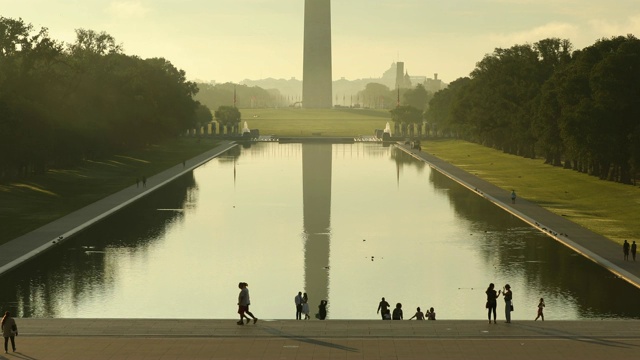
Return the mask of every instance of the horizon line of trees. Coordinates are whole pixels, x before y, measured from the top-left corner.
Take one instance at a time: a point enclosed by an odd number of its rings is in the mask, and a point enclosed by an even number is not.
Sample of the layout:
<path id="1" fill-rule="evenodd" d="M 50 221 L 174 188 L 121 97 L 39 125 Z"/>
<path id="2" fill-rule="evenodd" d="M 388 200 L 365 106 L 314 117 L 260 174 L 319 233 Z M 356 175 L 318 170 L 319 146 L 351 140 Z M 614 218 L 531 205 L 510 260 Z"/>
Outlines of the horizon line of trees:
<path id="1" fill-rule="evenodd" d="M 51 38 L 45 27 L 37 31 L 23 20 L 0 17 L 0 181 L 25 177 L 57 167 L 72 166 L 84 160 L 102 158 L 118 152 L 137 149 L 178 136 L 212 115 L 210 111 L 192 98 L 198 91 L 196 84 L 186 80 L 185 73 L 163 58 L 142 59 L 138 57 L 125 55 L 113 37 L 103 32 L 77 28 L 75 43 L 66 44 Z"/>
<path id="2" fill-rule="evenodd" d="M 548 164 L 572 169 L 608 180 L 628 184 L 635 183 L 640 167 L 640 40 L 632 35 L 601 39 L 581 50 L 572 51 L 572 45 L 568 39 L 548 38 L 532 44 L 516 45 L 506 49 L 498 48 L 478 62 L 469 77 L 460 78 L 452 82 L 449 87 L 436 93 L 424 114 L 424 119 L 439 135 L 452 136 L 528 158 L 543 157 Z"/>
<path id="3" fill-rule="evenodd" d="M 242 109 L 257 108 L 274 108 L 291 106 L 301 102 L 301 98 L 282 95 L 278 89 L 267 89 L 256 86 L 251 86 L 229 82 L 216 84 L 199 82 L 197 85 L 199 90 L 194 98 L 211 109 L 217 109 L 221 106 L 235 106 Z M 419 84 L 414 88 L 391 89 L 387 86 L 379 83 L 371 82 L 366 85 L 364 89 L 349 97 L 343 96 L 343 102 L 349 102 L 355 107 L 362 108 L 385 109 L 393 109 L 397 104 L 397 98 L 399 94 L 403 104 L 410 105 L 418 108 L 423 111 L 434 94 L 426 90 L 423 84 Z M 340 98 L 336 93 L 334 107 L 339 108 L 352 107 L 348 105 L 338 105 Z"/>
<path id="4" fill-rule="evenodd" d="M 219 84 L 201 83 L 197 83 L 198 91 L 194 98 L 211 109 L 217 109 L 223 106 L 235 106 L 239 108 L 274 108 L 288 106 L 291 100 L 286 98 L 276 89 L 266 89 L 256 86 L 250 86 L 228 82 Z"/>
<path id="5" fill-rule="evenodd" d="M 427 108 L 429 101 L 433 98 L 434 94 L 426 89 L 423 84 L 418 84 L 412 88 L 401 88 L 391 89 L 387 86 L 379 83 L 372 82 L 367 84 L 363 90 L 359 91 L 356 95 L 357 98 L 365 108 L 383 109 L 394 110 L 398 105 L 399 99 L 402 106 L 410 106 L 415 108 L 422 112 Z"/>

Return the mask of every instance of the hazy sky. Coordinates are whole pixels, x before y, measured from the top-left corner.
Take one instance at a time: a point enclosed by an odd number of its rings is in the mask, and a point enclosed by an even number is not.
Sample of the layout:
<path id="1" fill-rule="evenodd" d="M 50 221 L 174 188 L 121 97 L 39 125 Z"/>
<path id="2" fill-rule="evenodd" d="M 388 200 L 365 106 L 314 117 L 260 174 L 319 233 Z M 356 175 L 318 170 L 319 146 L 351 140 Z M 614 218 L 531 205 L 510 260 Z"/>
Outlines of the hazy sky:
<path id="1" fill-rule="evenodd" d="M 483 55 L 498 47 L 509 47 L 515 44 L 532 43 L 547 37 L 569 38 L 577 49 L 593 44 L 596 39 L 618 35 L 634 34 L 640 37 L 640 3 L 636 0 L 332 0 L 333 77 L 352 79 L 380 76 L 393 61 L 402 60 L 411 75 L 432 75 L 436 72 L 446 83 L 469 74 Z M 239 82 L 244 79 L 302 77 L 302 63 L 304 0 L 0 0 L 0 16 L 21 19 L 37 28 L 48 27 L 53 38 L 69 42 L 74 40 L 74 29 L 81 28 L 107 32 L 123 45 L 126 53 L 143 57 L 165 57 L 177 67 L 186 71 L 189 79 Z"/>

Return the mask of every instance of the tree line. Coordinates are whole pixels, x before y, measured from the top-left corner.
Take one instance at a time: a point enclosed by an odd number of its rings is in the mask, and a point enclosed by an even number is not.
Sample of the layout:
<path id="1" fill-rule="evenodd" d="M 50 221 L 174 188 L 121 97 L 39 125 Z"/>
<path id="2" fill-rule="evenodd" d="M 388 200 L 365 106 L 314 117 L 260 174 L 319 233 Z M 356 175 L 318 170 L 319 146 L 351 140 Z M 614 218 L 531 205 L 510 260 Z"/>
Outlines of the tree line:
<path id="1" fill-rule="evenodd" d="M 82 29 L 77 29 L 75 43 L 67 44 L 51 38 L 46 28 L 37 30 L 22 20 L 0 17 L 0 180 L 14 179 L 44 172 L 50 168 L 72 166 L 83 160 L 101 158 L 115 153 L 139 148 L 175 137 L 197 124 L 211 119 L 211 112 L 192 98 L 198 91 L 196 84 L 186 80 L 184 71 L 178 69 L 164 58 L 142 59 L 138 57 L 125 55 L 121 46 L 108 33 Z"/>
<path id="2" fill-rule="evenodd" d="M 516 45 L 506 49 L 498 48 L 478 62 L 469 77 L 460 78 L 451 83 L 448 88 L 435 94 L 424 114 L 424 120 L 440 135 L 453 136 L 528 158 L 543 157 L 548 164 L 569 168 L 608 180 L 624 183 L 635 182 L 640 166 L 640 41 L 633 34 L 597 40 L 593 45 L 574 51 L 569 40 L 554 38 L 545 39 L 533 44 Z"/>
<path id="3" fill-rule="evenodd" d="M 195 95 L 195 99 L 211 109 L 217 109 L 223 106 L 234 106 L 240 108 L 272 108 L 282 106 L 287 106 L 287 103 L 277 89 L 272 89 L 266 90 L 256 86 L 239 85 L 231 83 L 214 84 L 208 83 L 198 83 L 199 92 Z"/>
<path id="4" fill-rule="evenodd" d="M 367 108 L 384 109 L 394 109 L 398 104 L 399 99 L 402 106 L 410 106 L 421 111 L 425 109 L 434 94 L 426 90 L 423 84 L 417 84 L 415 88 L 410 88 L 391 89 L 387 86 L 379 83 L 371 83 L 367 84 L 363 90 L 357 93 L 357 98 L 365 104 Z"/>

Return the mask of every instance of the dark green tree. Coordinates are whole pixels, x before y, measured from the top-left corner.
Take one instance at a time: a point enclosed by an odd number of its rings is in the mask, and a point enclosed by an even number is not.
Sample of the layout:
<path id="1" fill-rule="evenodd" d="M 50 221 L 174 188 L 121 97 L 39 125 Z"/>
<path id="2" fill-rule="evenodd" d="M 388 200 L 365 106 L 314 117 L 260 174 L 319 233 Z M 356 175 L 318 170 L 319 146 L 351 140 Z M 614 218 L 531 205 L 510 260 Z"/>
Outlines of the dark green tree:
<path id="1" fill-rule="evenodd" d="M 210 109 L 205 105 L 198 103 L 197 106 L 195 115 L 197 124 L 202 125 L 207 124 L 213 121 L 213 115 Z"/>
<path id="2" fill-rule="evenodd" d="M 567 152 L 566 156 L 571 159 L 573 168 L 608 180 L 630 183 L 635 175 L 634 159 L 638 158 L 634 152 L 637 147 L 634 143 L 640 112 L 635 101 L 640 95 L 640 69 L 637 64 L 640 63 L 640 41 L 632 35 L 599 40 L 593 45 L 574 53 L 574 59 L 567 68 L 557 74 L 558 82 L 558 100 L 562 109 L 559 124 Z"/>
<path id="3" fill-rule="evenodd" d="M 216 120 L 221 126 L 225 126 L 227 128 L 227 132 L 229 132 L 229 129 L 238 127 L 241 120 L 241 114 L 239 110 L 235 107 L 231 106 L 226 106 L 222 105 L 216 110 L 214 114 Z"/>
<path id="4" fill-rule="evenodd" d="M 198 88 L 186 80 L 184 71 L 177 69 L 165 59 L 143 59 L 122 54 L 121 48 L 109 34 L 78 29 L 76 43 L 65 46 L 49 37 L 46 29 L 34 30 L 32 25 L 16 20 L 0 17 L 0 154 L 0 180 L 27 176 L 45 171 L 51 167 L 69 166 L 88 159 L 96 159 L 124 150 L 141 147 L 179 135 L 196 124 L 196 110 L 198 103 L 192 99 Z"/>
<path id="5" fill-rule="evenodd" d="M 543 85 L 541 89 L 533 109 L 533 133 L 537 140 L 536 147 L 537 151 L 545 157 L 545 163 L 551 164 L 555 166 L 561 166 L 565 150 L 558 122 L 561 115 L 561 107 L 558 101 L 557 85 L 562 69 L 570 63 L 572 46 L 568 40 L 563 40 L 556 38 L 552 38 L 542 40 L 534 44 L 535 49 L 539 52 L 542 67 L 541 72 L 542 77 L 548 79 Z"/>
<path id="6" fill-rule="evenodd" d="M 389 109 L 396 106 L 395 93 L 386 86 L 382 84 L 376 83 L 368 83 L 362 91 L 358 92 L 357 97 L 364 100 L 363 101 L 366 107 L 373 108 L 382 108 Z"/>
<path id="7" fill-rule="evenodd" d="M 429 94 L 422 84 L 418 84 L 414 89 L 409 89 L 404 92 L 403 96 L 404 104 L 407 105 L 412 106 L 422 111 L 424 111 L 428 102 L 429 98 Z"/>
<path id="8" fill-rule="evenodd" d="M 412 106 L 404 105 L 405 106 L 400 106 L 390 110 L 391 115 L 393 121 L 398 123 L 413 124 L 417 124 L 422 122 L 422 111 Z"/>
<path id="9" fill-rule="evenodd" d="M 451 83 L 448 87 L 435 93 L 429 104 L 428 108 L 424 113 L 423 117 L 427 124 L 427 131 L 436 136 L 446 134 L 461 137 L 465 130 L 464 121 L 465 115 L 460 115 L 456 118 L 454 115 L 454 109 L 462 109 L 455 105 L 461 98 L 465 87 L 469 86 L 471 79 L 467 77 L 457 79 Z"/>

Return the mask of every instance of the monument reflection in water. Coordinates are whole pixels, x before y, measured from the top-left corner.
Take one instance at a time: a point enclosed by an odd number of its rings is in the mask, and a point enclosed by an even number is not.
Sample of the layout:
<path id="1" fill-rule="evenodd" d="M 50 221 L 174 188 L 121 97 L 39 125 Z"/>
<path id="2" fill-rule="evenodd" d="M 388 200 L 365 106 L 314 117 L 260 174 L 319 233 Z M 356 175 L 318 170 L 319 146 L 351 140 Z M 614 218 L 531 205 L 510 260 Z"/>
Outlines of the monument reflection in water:
<path id="1" fill-rule="evenodd" d="M 329 301 L 329 319 L 377 319 L 376 305 L 383 295 L 391 304 L 401 302 L 408 318 L 416 307 L 434 307 L 440 319 L 486 319 L 484 290 L 491 281 L 500 288 L 508 282 L 514 291 L 514 319 L 533 319 L 540 296 L 546 298 L 546 319 L 640 318 L 637 301 L 640 291 L 547 237 L 398 149 L 374 144 L 337 145 L 264 143 L 245 148 L 237 147 L 39 257 L 0 278 L 0 307 L 25 317 L 106 318 L 235 318 L 239 281 L 248 281 L 254 314 L 263 319 L 294 319 L 295 313 L 294 297 L 299 290 L 309 294 L 312 319 L 322 298 Z M 504 305 L 499 301 L 499 318 Z"/>
<path id="2" fill-rule="evenodd" d="M 303 188 L 303 219 L 304 229 L 305 289 L 310 299 L 317 300 L 318 304 L 309 303 L 311 310 L 317 306 L 321 300 L 328 300 L 329 278 L 328 273 L 330 269 L 329 263 L 330 253 L 331 228 L 330 224 L 331 212 L 332 146 L 327 144 L 302 144 Z M 330 303 L 327 307 L 329 315 L 331 307 Z"/>

